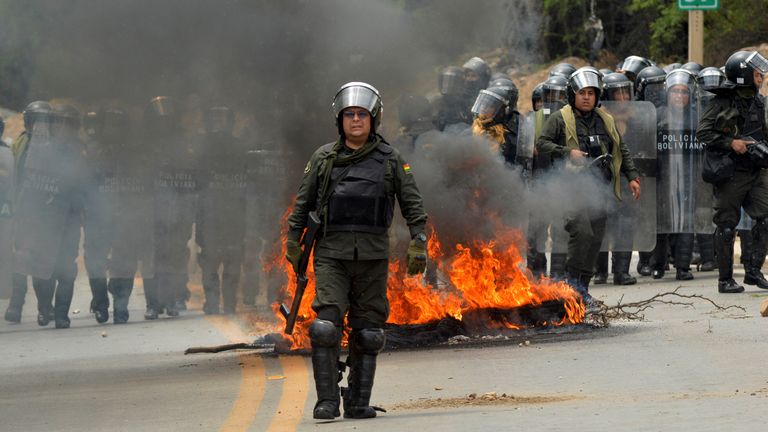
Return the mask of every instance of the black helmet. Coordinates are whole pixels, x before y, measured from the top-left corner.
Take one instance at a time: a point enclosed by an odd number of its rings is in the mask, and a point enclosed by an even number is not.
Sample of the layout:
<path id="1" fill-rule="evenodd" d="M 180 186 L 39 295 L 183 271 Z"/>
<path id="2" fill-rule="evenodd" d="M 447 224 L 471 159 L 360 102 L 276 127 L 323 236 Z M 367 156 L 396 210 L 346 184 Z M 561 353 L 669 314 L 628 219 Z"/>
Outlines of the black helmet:
<path id="1" fill-rule="evenodd" d="M 505 118 L 509 104 L 509 100 L 506 96 L 506 91 L 500 89 L 496 87 L 481 90 L 478 95 L 471 109 L 472 114 L 476 117 L 482 116 L 486 118 L 492 118 L 494 123 L 502 123 Z"/>
<path id="2" fill-rule="evenodd" d="M 686 69 L 680 68 L 668 73 L 665 79 L 665 89 L 668 93 L 673 86 L 683 85 L 687 87 L 691 98 L 695 95 L 697 80 L 696 75 Z"/>
<path id="3" fill-rule="evenodd" d="M 646 67 L 651 66 L 651 62 L 647 59 L 639 56 L 632 55 L 625 58 L 620 68 L 627 76 L 630 80 L 634 82 L 638 73 Z"/>
<path id="4" fill-rule="evenodd" d="M 583 89 L 591 87 L 595 89 L 596 95 L 596 101 L 600 99 L 602 89 L 603 85 L 602 80 L 602 76 L 598 70 L 591 66 L 587 66 L 580 68 L 572 74 L 568 82 L 568 101 L 572 106 L 575 102 L 575 94 Z"/>
<path id="5" fill-rule="evenodd" d="M 517 87 L 513 81 L 511 79 L 507 78 L 497 78 L 492 80 L 489 84 L 489 87 L 500 86 L 513 87 Z"/>
<path id="6" fill-rule="evenodd" d="M 559 63 L 551 68 L 549 72 L 549 77 L 557 75 L 564 76 L 567 80 L 576 70 L 575 66 L 569 63 Z"/>
<path id="7" fill-rule="evenodd" d="M 626 92 L 630 101 L 633 97 L 633 83 L 629 80 L 625 74 L 617 73 L 611 73 L 603 76 L 603 100 L 616 100 L 614 96 L 616 91 Z"/>
<path id="8" fill-rule="evenodd" d="M 447 96 L 461 96 L 465 89 L 465 70 L 456 66 L 449 66 L 442 70 L 438 77 L 438 89 L 441 94 Z"/>
<path id="9" fill-rule="evenodd" d="M 508 115 L 517 108 L 519 92 L 516 86 L 512 85 L 493 85 L 487 89 L 501 95 L 506 98 L 508 107 L 507 113 Z"/>
<path id="10" fill-rule="evenodd" d="M 52 110 L 54 122 L 64 125 L 75 130 L 79 130 L 81 123 L 80 113 L 77 109 L 70 105 L 56 105 Z"/>
<path id="11" fill-rule="evenodd" d="M 482 89 L 487 87 L 489 83 L 491 75 L 491 69 L 486 62 L 482 59 L 478 57 L 473 57 L 466 62 L 462 67 L 468 71 L 470 71 L 477 75 L 480 87 Z"/>
<path id="12" fill-rule="evenodd" d="M 148 133 L 158 135 L 161 137 L 171 134 L 178 127 L 177 112 L 173 99 L 166 96 L 159 96 L 152 99 L 144 112 L 144 120 Z"/>
<path id="13" fill-rule="evenodd" d="M 637 76 L 635 81 L 636 99 L 648 101 L 652 102 L 657 108 L 663 105 L 665 100 L 664 93 L 664 82 L 666 74 L 662 69 L 656 66 L 649 66 L 640 71 Z"/>
<path id="14" fill-rule="evenodd" d="M 696 75 L 702 70 L 703 66 L 700 64 L 696 62 L 691 61 L 682 65 L 680 68 L 687 70 L 691 72 L 695 75 Z"/>
<path id="15" fill-rule="evenodd" d="M 678 62 L 676 63 L 669 64 L 665 66 L 664 65 L 663 71 L 666 73 L 668 73 L 672 71 L 673 70 L 678 69 L 682 67 L 682 64 Z"/>
<path id="16" fill-rule="evenodd" d="M 231 134 L 234 127 L 235 116 L 233 111 L 227 106 L 213 106 L 204 112 L 203 117 L 204 129 L 208 134 L 219 133 Z"/>
<path id="17" fill-rule="evenodd" d="M 564 105 L 567 99 L 568 87 L 569 80 L 561 75 L 551 75 L 542 85 L 542 99 L 545 105 L 550 108 L 556 108 L 558 109 Z M 550 106 L 550 104 L 557 104 L 560 106 Z"/>
<path id="18" fill-rule="evenodd" d="M 756 51 L 737 51 L 728 58 L 725 65 L 725 74 L 728 80 L 735 84 L 738 87 L 747 87 L 754 86 L 753 70 L 758 70 L 764 75 L 768 70 L 768 60 Z"/>
<path id="19" fill-rule="evenodd" d="M 698 83 L 700 88 L 708 91 L 714 89 L 720 88 L 726 80 L 725 74 L 718 68 L 714 67 L 708 67 L 703 69 L 698 73 L 697 78 Z"/>
<path id="20" fill-rule="evenodd" d="M 432 122 L 432 106 L 427 98 L 418 94 L 409 94 L 402 97 L 398 105 L 398 115 L 401 126 L 409 130 L 418 125 Z"/>
<path id="21" fill-rule="evenodd" d="M 45 121 L 50 122 L 51 120 L 52 107 L 48 102 L 42 101 L 36 101 L 29 104 L 23 111 L 24 124 L 26 132 L 31 132 L 35 122 L 40 121 Z"/>
<path id="22" fill-rule="evenodd" d="M 95 111 L 90 111 L 83 116 L 83 128 L 86 134 L 90 137 L 97 140 L 105 139 L 108 140 L 125 139 L 128 132 L 129 123 L 126 113 L 120 108 L 111 107 Z"/>
<path id="23" fill-rule="evenodd" d="M 543 94 L 542 96 L 543 88 L 543 82 L 542 84 L 538 84 L 533 90 L 531 96 L 531 105 L 533 110 L 536 111 L 536 106 L 537 102 L 542 102 L 543 100 Z"/>

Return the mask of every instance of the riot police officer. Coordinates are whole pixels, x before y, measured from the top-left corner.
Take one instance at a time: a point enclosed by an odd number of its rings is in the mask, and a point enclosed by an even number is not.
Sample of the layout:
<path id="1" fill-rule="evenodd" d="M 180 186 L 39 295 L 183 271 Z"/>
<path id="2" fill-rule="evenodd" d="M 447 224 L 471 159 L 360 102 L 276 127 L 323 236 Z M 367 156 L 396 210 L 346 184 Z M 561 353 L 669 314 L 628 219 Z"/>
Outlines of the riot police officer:
<path id="1" fill-rule="evenodd" d="M 648 59 L 634 55 L 626 57 L 619 68 L 618 72 L 625 74 L 630 80 L 630 81 L 635 82 L 638 74 L 641 71 L 646 67 L 653 66 L 652 62 Z"/>
<path id="2" fill-rule="evenodd" d="M 610 164 L 603 165 L 600 172 L 606 182 L 605 189 L 611 188 L 617 200 L 621 198 L 621 173 L 626 176 L 635 199 L 639 199 L 640 193 L 639 173 L 635 168 L 628 150 L 615 126 L 612 116 L 596 106 L 602 90 L 601 74 L 593 67 L 582 67 L 569 78 L 568 93 L 568 104 L 548 118 L 536 143 L 538 150 L 558 158 L 567 159 L 576 171 L 590 163 L 592 159 L 611 160 Z M 588 289 L 605 231 L 607 219 L 605 210 L 595 209 L 577 209 L 566 216 L 565 228 L 569 235 L 566 269 L 569 283 L 579 291 L 588 307 L 594 307 L 595 302 L 589 294 Z"/>
<path id="3" fill-rule="evenodd" d="M 438 90 L 439 94 L 431 100 L 435 114 L 435 127 L 439 130 L 443 131 L 447 127 L 454 124 L 469 124 L 471 121 L 471 115 L 469 111 L 471 104 L 466 103 L 467 86 L 466 77 L 466 71 L 460 67 L 450 66 L 443 69 L 438 77 Z"/>
<path id="4" fill-rule="evenodd" d="M 335 95 L 332 105 L 339 136 L 336 141 L 322 146 L 313 154 L 304 171 L 304 176 L 296 197 L 294 209 L 288 220 L 287 259 L 296 267 L 302 253 L 299 242 L 310 212 L 317 211 L 323 224 L 314 252 L 314 269 L 316 277 L 316 296 L 312 306 L 318 315 L 310 328 L 313 368 L 318 400 L 313 411 L 313 418 L 332 419 L 339 416 L 339 352 L 345 315 L 349 326 L 348 386 L 344 391 L 344 418 L 368 418 L 377 416 L 375 408 L 369 405 L 375 371 L 377 354 L 385 347 L 385 336 L 383 328 L 389 314 L 386 293 L 389 249 L 388 228 L 391 222 L 396 197 L 412 237 L 408 250 L 408 273 L 415 274 L 423 272 L 426 264 L 426 236 L 424 231 L 427 217 L 409 165 L 403 159 L 397 150 L 388 145 L 377 132 L 382 118 L 382 102 L 378 91 L 371 85 L 360 82 L 351 82 L 342 86 Z"/>
<path id="5" fill-rule="evenodd" d="M 768 245 L 768 173 L 764 159 L 749 151 L 756 141 L 766 140 L 765 106 L 758 92 L 768 68 L 768 60 L 757 52 L 737 51 L 729 57 L 725 65 L 725 74 L 734 88 L 710 90 L 717 94 L 701 117 L 697 131 L 698 139 L 707 146 L 707 157 L 718 158 L 733 170 L 718 170 L 717 174 L 726 174 L 709 179 L 714 183 L 714 197 L 715 248 L 719 274 L 718 291 L 722 293 L 740 293 L 745 289 L 733 279 L 733 252 L 735 231 L 740 219 L 741 206 L 755 222 L 752 231 L 752 249 L 743 283 L 768 290 L 768 283 L 761 271 Z"/>
<path id="6" fill-rule="evenodd" d="M 493 146 L 493 150 L 498 151 L 503 157 L 506 164 L 513 165 L 517 164 L 517 129 L 513 130 L 509 127 L 508 120 L 511 111 L 510 104 L 512 99 L 516 104 L 516 89 L 509 87 L 491 87 L 480 91 L 471 111 L 475 117 L 472 127 L 473 135 L 486 137 Z"/>

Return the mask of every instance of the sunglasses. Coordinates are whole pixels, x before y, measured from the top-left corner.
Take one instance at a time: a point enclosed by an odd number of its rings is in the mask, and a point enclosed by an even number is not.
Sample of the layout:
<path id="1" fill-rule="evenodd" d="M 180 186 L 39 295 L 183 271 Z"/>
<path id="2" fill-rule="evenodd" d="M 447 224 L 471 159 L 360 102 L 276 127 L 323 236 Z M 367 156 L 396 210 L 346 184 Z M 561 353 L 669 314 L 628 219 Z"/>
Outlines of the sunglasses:
<path id="1" fill-rule="evenodd" d="M 358 118 L 362 120 L 368 118 L 369 114 L 367 111 L 346 111 L 342 114 L 345 118 L 350 119 L 354 119 L 356 115 Z"/>

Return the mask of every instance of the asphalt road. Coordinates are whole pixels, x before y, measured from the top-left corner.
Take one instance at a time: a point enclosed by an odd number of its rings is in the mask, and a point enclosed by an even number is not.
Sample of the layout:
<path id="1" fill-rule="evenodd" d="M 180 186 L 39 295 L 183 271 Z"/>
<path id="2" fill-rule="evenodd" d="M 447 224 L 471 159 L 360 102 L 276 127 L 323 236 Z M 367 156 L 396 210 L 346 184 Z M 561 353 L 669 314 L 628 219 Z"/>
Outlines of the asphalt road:
<path id="1" fill-rule="evenodd" d="M 70 329 L 39 328 L 36 323 L 34 294 L 28 294 L 22 324 L 0 323 L 0 431 L 179 430 L 252 430 L 398 431 L 403 430 L 567 430 L 594 431 L 635 430 L 757 431 L 765 429 L 768 398 L 768 319 L 759 315 L 759 304 L 768 297 L 768 291 L 751 288 L 741 295 L 717 295 L 715 273 L 695 273 L 696 280 L 679 283 L 671 275 L 657 282 L 645 277 L 635 287 L 594 286 L 592 293 L 609 304 L 639 300 L 682 286 L 681 293 L 703 294 L 722 305 L 738 305 L 744 308 L 719 311 L 705 301 L 695 300 L 695 308 L 661 304 L 645 312 L 645 321 L 618 321 L 603 329 L 583 329 L 560 335 L 536 336 L 470 347 L 458 346 L 382 353 L 372 402 L 389 410 L 374 420 L 316 422 L 310 417 L 315 398 L 310 359 L 299 356 L 269 356 L 246 351 L 184 356 L 186 347 L 248 341 L 266 328 L 245 328 L 243 318 L 203 317 L 197 297 L 189 310 L 176 319 L 143 320 L 144 293 L 138 287 L 131 301 L 131 321 L 128 325 L 97 324 L 86 308 L 91 297 L 84 279 L 78 281 Z M 8 300 L 0 300 L 0 308 L 4 311 Z"/>

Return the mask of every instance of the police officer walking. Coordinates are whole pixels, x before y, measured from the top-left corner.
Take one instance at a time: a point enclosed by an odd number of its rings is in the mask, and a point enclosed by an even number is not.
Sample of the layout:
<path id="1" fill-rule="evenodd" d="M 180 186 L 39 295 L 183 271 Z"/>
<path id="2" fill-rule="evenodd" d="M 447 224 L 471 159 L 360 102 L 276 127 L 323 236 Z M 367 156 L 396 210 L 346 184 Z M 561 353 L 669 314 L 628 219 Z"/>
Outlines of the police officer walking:
<path id="1" fill-rule="evenodd" d="M 370 418 L 376 416 L 376 407 L 369 406 L 377 355 L 385 346 L 384 325 L 388 317 L 387 284 L 389 249 L 388 229 L 392 220 L 396 197 L 412 237 L 408 250 L 408 274 L 417 274 L 424 271 L 426 264 L 426 242 L 425 227 L 427 216 L 410 168 L 396 149 L 392 147 L 377 133 L 382 117 L 382 102 L 379 92 L 371 85 L 360 82 L 351 82 L 342 86 L 336 94 L 332 104 L 339 135 L 337 140 L 317 149 L 306 166 L 293 211 L 288 220 L 287 258 L 296 268 L 301 254 L 299 240 L 306 226 L 309 211 L 317 211 L 324 224 L 314 252 L 314 267 L 316 278 L 316 296 L 312 306 L 318 315 L 310 328 L 314 377 L 318 399 L 313 412 L 315 419 L 332 419 L 340 415 L 339 364 L 340 346 L 345 315 L 349 326 L 348 386 L 343 392 L 345 418 Z"/>
<path id="2" fill-rule="evenodd" d="M 610 163 L 602 166 L 601 172 L 606 180 L 606 188 L 611 187 L 617 200 L 621 200 L 620 174 L 624 174 L 635 199 L 639 199 L 640 193 L 639 173 L 635 168 L 628 149 L 617 130 L 612 116 L 597 106 L 602 86 L 601 74 L 594 67 L 582 67 L 569 78 L 568 93 L 569 104 L 550 116 L 545 123 L 536 145 L 540 152 L 552 154 L 556 158 L 567 158 L 573 167 L 584 167 L 601 157 Z M 606 209 L 578 209 L 566 216 L 565 228 L 569 235 L 566 270 L 569 283 L 580 291 L 587 307 L 594 307 L 594 301 L 587 291 L 594 270 L 604 235 L 607 220 Z"/>
<path id="3" fill-rule="evenodd" d="M 755 143 L 766 139 L 765 108 L 758 91 L 762 83 L 764 74 L 768 71 L 768 60 L 757 52 L 737 51 L 728 58 L 725 67 L 726 78 L 734 85 L 727 88 L 709 90 L 716 94 L 702 115 L 697 130 L 698 139 L 707 146 L 708 158 L 720 158 L 725 168 L 715 175 L 725 173 L 721 178 L 709 178 L 714 185 L 714 198 L 715 248 L 719 274 L 718 291 L 722 293 L 740 293 L 745 289 L 733 279 L 733 254 L 735 231 L 740 219 L 741 206 L 755 222 L 752 231 L 753 243 L 750 257 L 747 262 L 744 283 L 768 290 L 768 283 L 761 271 L 768 245 L 768 172 L 764 168 L 768 167 L 764 159 L 755 155 L 750 149 Z"/>

